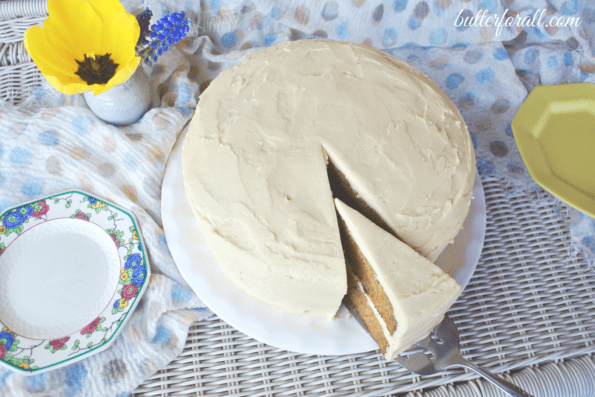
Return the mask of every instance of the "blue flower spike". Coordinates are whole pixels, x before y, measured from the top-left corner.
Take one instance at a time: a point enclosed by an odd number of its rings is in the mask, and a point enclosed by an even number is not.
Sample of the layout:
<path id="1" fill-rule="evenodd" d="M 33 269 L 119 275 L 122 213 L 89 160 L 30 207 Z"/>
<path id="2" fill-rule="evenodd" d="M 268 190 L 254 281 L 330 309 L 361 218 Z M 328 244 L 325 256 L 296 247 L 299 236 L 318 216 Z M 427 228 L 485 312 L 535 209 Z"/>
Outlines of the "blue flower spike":
<path id="1" fill-rule="evenodd" d="M 186 19 L 184 12 L 172 13 L 159 19 L 155 24 L 149 26 L 150 20 L 152 13 L 147 7 L 142 13 L 137 16 L 137 19 L 141 28 L 141 32 L 137 46 L 137 54 L 142 57 L 144 61 L 148 66 L 152 66 L 152 62 L 157 62 L 159 56 L 183 39 L 187 34 L 192 23 L 190 20 Z"/>

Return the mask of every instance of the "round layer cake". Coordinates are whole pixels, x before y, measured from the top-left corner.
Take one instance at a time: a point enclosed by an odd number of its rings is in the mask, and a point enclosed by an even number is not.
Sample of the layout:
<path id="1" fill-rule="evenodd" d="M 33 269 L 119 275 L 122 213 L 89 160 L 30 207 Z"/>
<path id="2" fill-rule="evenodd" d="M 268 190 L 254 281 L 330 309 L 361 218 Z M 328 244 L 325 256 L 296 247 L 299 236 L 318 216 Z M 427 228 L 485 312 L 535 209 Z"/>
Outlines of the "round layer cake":
<path id="1" fill-rule="evenodd" d="M 183 146 L 183 169 L 185 191 L 207 244 L 226 277 L 249 295 L 291 313 L 331 318 L 335 315 L 347 290 L 345 264 L 328 171 L 332 169 L 345 189 L 368 216 L 425 257 L 434 261 L 459 231 L 469 209 L 475 170 L 475 158 L 471 139 L 461 115 L 446 95 L 426 76 L 408 64 L 373 48 L 349 43 L 309 40 L 284 43 L 251 54 L 216 78 L 202 95 Z"/>

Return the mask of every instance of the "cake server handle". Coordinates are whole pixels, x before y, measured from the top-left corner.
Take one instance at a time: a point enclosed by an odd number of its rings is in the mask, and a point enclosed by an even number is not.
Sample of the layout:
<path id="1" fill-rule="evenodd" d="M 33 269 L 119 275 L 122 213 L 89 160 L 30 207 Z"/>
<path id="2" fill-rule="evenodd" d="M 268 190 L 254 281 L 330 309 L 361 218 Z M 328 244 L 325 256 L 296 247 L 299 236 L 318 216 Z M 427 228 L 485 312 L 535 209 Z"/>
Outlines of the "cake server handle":
<path id="1" fill-rule="evenodd" d="M 497 376 L 486 370 L 482 369 L 459 355 L 455 363 L 448 367 L 461 367 L 469 369 L 475 372 L 480 375 L 486 379 L 494 385 L 499 388 L 510 396 L 515 397 L 534 397 L 522 390 L 515 385 Z"/>

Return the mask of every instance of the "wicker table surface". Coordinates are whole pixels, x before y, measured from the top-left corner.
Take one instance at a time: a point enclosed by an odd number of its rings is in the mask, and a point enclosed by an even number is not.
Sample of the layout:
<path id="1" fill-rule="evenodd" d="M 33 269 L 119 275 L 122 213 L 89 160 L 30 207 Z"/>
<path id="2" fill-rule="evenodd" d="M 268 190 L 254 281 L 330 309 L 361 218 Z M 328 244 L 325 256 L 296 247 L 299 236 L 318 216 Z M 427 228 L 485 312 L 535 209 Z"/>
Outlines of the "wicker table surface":
<path id="1" fill-rule="evenodd" d="M 595 273 L 582 258 L 569 259 L 568 213 L 565 206 L 542 190 L 510 197 L 503 181 L 483 177 L 487 210 L 487 226 L 485 244 L 476 272 L 462 295 L 449 312 L 460 328 L 462 354 L 477 364 L 505 376 L 537 396 L 595 396 Z M 426 396 L 501 396 L 489 383 L 471 374 L 456 370 L 433 376 L 420 376 L 410 373 L 395 362 L 386 362 L 378 351 L 346 356 L 321 356 L 297 354 L 277 349 L 253 340 L 215 317 L 193 325 L 184 350 L 177 359 L 149 379 L 135 391 L 135 396 L 219 395 L 254 396 L 309 395 L 395 395 L 423 389 Z"/>
<path id="2" fill-rule="evenodd" d="M 476 272 L 462 295 L 449 312 L 460 328 L 462 354 L 472 361 L 516 383 L 536 396 L 595 396 L 595 272 L 583 257 L 570 253 L 569 216 L 566 206 L 542 190 L 511 195 L 504 181 L 489 175 L 482 175 L 487 207 L 487 226 L 485 243 Z M 431 376 L 420 376 L 410 373 L 395 362 L 386 362 L 378 351 L 346 356 L 322 356 L 298 354 L 280 350 L 254 340 L 229 326 L 215 316 L 192 325 L 184 351 L 165 368 L 146 380 L 132 395 L 137 396 L 225 395 L 248 396 L 350 395 L 447 396 L 503 396 L 493 386 L 472 374 L 454 370 Z M 0 101 L 19 103 L 43 78 L 22 46 L 22 36 L 25 29 L 43 21 L 47 12 L 45 0 L 0 0 Z"/>

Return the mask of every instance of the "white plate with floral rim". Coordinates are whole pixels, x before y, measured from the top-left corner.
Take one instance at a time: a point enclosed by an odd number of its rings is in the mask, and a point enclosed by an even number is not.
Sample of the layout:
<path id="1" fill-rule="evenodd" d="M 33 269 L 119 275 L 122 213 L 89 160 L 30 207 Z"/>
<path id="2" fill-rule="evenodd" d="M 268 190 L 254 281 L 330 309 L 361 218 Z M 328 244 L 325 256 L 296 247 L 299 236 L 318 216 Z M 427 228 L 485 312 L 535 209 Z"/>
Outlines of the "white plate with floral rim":
<path id="1" fill-rule="evenodd" d="M 205 242 L 185 194 L 182 173 L 182 148 L 187 127 L 181 134 L 169 158 L 163 182 L 161 201 L 164 230 L 170 251 L 182 275 L 201 300 L 225 322 L 255 339 L 281 349 L 306 354 L 335 355 L 353 354 L 376 350 L 378 345 L 354 317 L 346 316 L 347 310 L 341 310 L 335 320 L 293 315 L 259 301 L 249 296 L 226 279 Z M 473 274 L 482 250 L 486 225 L 486 212 L 484 194 L 479 176 L 476 172 L 471 206 L 462 230 L 440 256 L 435 263 L 454 278 L 464 289 Z"/>
<path id="2" fill-rule="evenodd" d="M 27 375 L 33 375 L 67 365 L 103 350 L 111 344 L 136 306 L 148 284 L 150 269 L 137 221 L 131 212 L 83 191 L 67 191 L 10 208 L 0 215 L 0 291 L 0 364 Z"/>

